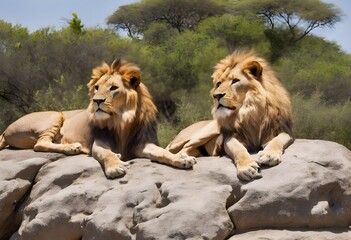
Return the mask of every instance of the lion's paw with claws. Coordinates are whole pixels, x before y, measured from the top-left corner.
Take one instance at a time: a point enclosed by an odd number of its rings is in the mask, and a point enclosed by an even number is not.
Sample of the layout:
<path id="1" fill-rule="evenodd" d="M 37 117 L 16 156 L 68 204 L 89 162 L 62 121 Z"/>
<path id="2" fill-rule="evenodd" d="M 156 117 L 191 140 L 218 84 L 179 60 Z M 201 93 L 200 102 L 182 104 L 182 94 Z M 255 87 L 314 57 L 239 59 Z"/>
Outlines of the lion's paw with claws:
<path id="1" fill-rule="evenodd" d="M 75 155 L 80 154 L 82 149 L 82 145 L 79 143 L 74 143 L 70 144 L 64 145 L 65 146 L 63 152 L 68 155 Z"/>
<path id="2" fill-rule="evenodd" d="M 173 162 L 173 166 L 180 168 L 192 168 L 196 163 L 196 158 L 188 155 L 184 153 L 181 153 L 177 155 L 178 159 L 177 159 Z"/>
<path id="3" fill-rule="evenodd" d="M 236 167 L 237 167 L 237 175 L 240 180 L 249 181 L 256 178 L 261 178 L 262 176 L 260 172 L 260 168 L 258 164 L 255 161 L 251 160 L 252 161 L 248 161 L 244 164 L 242 164 L 238 163 Z"/>
<path id="4" fill-rule="evenodd" d="M 116 154 L 116 158 L 117 156 L 118 160 L 114 161 L 106 166 L 105 169 L 105 173 L 108 178 L 112 179 L 123 176 L 126 174 L 126 166 L 129 164 L 120 160 L 121 156 L 120 154 Z"/>
<path id="5" fill-rule="evenodd" d="M 259 152 L 258 155 L 257 163 L 260 165 L 274 166 L 279 164 L 281 161 L 282 151 L 280 150 L 263 150 Z"/>

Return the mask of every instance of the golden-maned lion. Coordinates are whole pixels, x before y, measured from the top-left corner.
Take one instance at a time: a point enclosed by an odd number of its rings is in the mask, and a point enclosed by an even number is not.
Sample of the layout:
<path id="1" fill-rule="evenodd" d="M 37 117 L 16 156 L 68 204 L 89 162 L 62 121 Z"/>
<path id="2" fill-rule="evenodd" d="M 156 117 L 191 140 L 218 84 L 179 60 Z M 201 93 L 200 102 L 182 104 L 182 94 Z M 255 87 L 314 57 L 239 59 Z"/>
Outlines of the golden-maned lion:
<path id="1" fill-rule="evenodd" d="M 146 87 L 141 81 L 140 69 L 136 66 L 123 60 L 116 60 L 110 66 L 105 63 L 93 70 L 92 78 L 88 84 L 91 100 L 88 109 L 59 112 L 37 112 L 26 115 L 13 123 L 6 129 L 0 138 L 0 150 L 8 145 L 18 148 L 34 149 L 35 151 L 56 152 L 69 155 L 82 153 L 90 154 L 104 166 L 106 177 L 113 178 L 123 175 L 125 171 L 125 167 L 122 161 L 137 157 L 147 158 L 162 163 L 181 168 L 191 168 L 195 163 L 195 158 L 182 154 L 174 154 L 158 146 L 156 119 L 156 108 Z"/>
<path id="2" fill-rule="evenodd" d="M 203 152 L 212 155 L 228 154 L 235 161 L 238 177 L 243 180 L 248 180 L 262 176 L 259 172 L 259 164 L 272 166 L 280 163 L 283 150 L 294 140 L 291 136 L 292 118 L 291 105 L 288 92 L 283 87 L 266 61 L 258 56 L 252 51 L 237 50 L 232 54 L 223 59 L 216 65 L 212 76 L 214 85 L 211 91 L 214 101 L 212 113 L 215 120 L 204 121 L 196 123 L 181 131 L 177 137 L 166 147 L 173 153 L 183 152 L 196 157 Z M 248 153 L 258 151 L 262 149 L 256 162 Z"/>

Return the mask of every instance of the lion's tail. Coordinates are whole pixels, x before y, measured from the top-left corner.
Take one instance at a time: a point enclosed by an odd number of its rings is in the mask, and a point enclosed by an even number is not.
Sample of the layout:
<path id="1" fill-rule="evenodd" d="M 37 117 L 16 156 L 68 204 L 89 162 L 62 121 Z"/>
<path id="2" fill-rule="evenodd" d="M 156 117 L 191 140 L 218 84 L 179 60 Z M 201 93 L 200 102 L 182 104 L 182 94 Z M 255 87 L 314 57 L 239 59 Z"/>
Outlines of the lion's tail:
<path id="1" fill-rule="evenodd" d="M 1 150 L 7 146 L 7 143 L 5 141 L 5 137 L 4 139 L 5 132 L 1 134 L 0 137 L 0 150 Z"/>

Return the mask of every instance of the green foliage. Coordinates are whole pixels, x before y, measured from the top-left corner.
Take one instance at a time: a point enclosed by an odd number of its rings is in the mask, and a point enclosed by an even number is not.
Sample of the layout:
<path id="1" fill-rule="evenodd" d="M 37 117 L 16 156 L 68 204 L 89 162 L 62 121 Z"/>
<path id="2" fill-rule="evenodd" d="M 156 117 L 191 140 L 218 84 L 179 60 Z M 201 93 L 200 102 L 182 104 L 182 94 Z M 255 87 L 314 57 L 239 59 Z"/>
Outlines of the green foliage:
<path id="1" fill-rule="evenodd" d="M 264 19 L 271 30 L 275 30 L 277 27 L 280 28 L 287 29 L 289 34 L 289 43 L 294 44 L 302 39 L 312 31 L 317 28 L 326 26 L 330 27 L 340 20 L 341 11 L 334 4 L 326 3 L 320 0 L 278 0 L 280 1 L 272 0 L 242 0 L 237 2 L 235 8 L 237 12 L 247 12 L 251 13 L 253 12 Z"/>
<path id="2" fill-rule="evenodd" d="M 89 101 L 89 97 L 87 91 L 87 87 L 84 85 L 75 85 L 68 87 L 69 83 L 68 84 L 63 75 L 58 79 L 54 79 L 54 83 L 49 85 L 46 89 L 44 88 L 39 90 L 35 92 L 32 106 L 30 107 L 31 112 L 38 111 L 45 111 L 49 109 L 55 111 L 59 111 L 79 109 L 88 107 Z M 63 92 L 62 89 L 67 89 Z"/>
<path id="3" fill-rule="evenodd" d="M 164 119 L 159 120 L 158 129 L 157 133 L 159 141 L 160 146 L 164 147 L 165 148 L 172 140 L 175 136 L 179 133 L 178 128 L 175 127 L 173 123 L 170 122 L 163 118 Z"/>
<path id="4" fill-rule="evenodd" d="M 319 91 L 323 100 L 329 103 L 334 103 L 343 102 L 350 99 L 351 95 L 350 88 L 351 90 L 351 56 L 341 53 L 339 48 L 333 44 L 324 41 L 318 38 L 310 37 L 303 41 L 298 48 L 293 49 L 278 61 L 275 66 L 286 86 L 290 92 L 299 92 L 307 96 L 311 96 L 314 92 Z"/>
<path id="5" fill-rule="evenodd" d="M 68 22 L 69 26 L 75 33 L 80 34 L 82 33 L 84 26 L 81 22 L 81 20 L 79 19 L 77 14 L 76 13 L 72 13 L 72 17 L 74 17 L 69 21 Z"/>
<path id="6" fill-rule="evenodd" d="M 321 98 L 320 93 L 315 93 L 310 98 L 306 98 L 299 94 L 294 95 L 292 99 L 294 116 L 294 134 L 296 138 L 322 139 L 326 140 L 335 141 L 351 149 L 351 102 L 349 101 L 333 105 L 326 104 Z"/>
<path id="7" fill-rule="evenodd" d="M 177 111 L 176 113 L 177 119 L 176 123 L 172 123 L 168 121 L 164 118 L 162 118 L 159 125 L 158 134 L 161 146 L 166 147 L 171 141 L 181 130 L 190 125 L 196 122 L 203 120 L 212 119 L 211 110 L 212 100 L 209 93 L 209 90 L 195 89 L 190 94 L 185 91 L 178 93 Z"/>
<path id="8" fill-rule="evenodd" d="M 265 27 L 263 22 L 259 18 L 254 15 L 245 15 L 233 16 L 228 14 L 218 17 L 214 17 L 208 18 L 201 23 L 198 28 L 198 31 L 203 33 L 214 38 L 219 38 L 224 46 L 231 51 L 235 49 L 240 47 L 253 48 L 262 53 L 269 53 L 269 43 L 265 36 Z"/>
<path id="9" fill-rule="evenodd" d="M 129 37 L 133 37 L 144 32 L 150 23 L 159 22 L 165 23 L 179 32 L 189 29 L 194 29 L 198 23 L 209 16 L 220 15 L 226 12 L 226 7 L 217 1 L 211 0 L 176 0 L 178 1 L 170 0 L 142 0 L 144 1 L 123 6 L 118 9 L 107 19 L 107 23 L 113 25 L 117 29 L 121 29 L 127 31 Z"/>
<path id="10" fill-rule="evenodd" d="M 195 87 L 205 86 L 205 91 L 209 91 L 211 84 L 212 67 L 215 65 L 216 61 L 228 53 L 226 49 L 220 46 L 218 39 L 212 39 L 203 34 L 192 31 L 186 31 L 180 34 L 176 34 L 159 44 L 151 46 L 143 43 L 139 43 L 136 62 L 143 67 L 143 77 L 144 81 L 148 86 L 152 94 L 155 98 L 159 111 L 163 113 L 168 120 L 175 120 L 174 111 L 176 107 L 175 103 L 178 98 L 178 93 L 185 90 L 189 95 Z"/>
<path id="11" fill-rule="evenodd" d="M 149 24 L 146 30 L 144 31 L 143 36 L 143 40 L 144 40 L 146 44 L 156 45 L 160 45 L 165 43 L 170 37 L 175 36 L 177 35 L 177 31 L 173 28 L 169 27 L 167 24 L 159 22 L 154 22 Z"/>

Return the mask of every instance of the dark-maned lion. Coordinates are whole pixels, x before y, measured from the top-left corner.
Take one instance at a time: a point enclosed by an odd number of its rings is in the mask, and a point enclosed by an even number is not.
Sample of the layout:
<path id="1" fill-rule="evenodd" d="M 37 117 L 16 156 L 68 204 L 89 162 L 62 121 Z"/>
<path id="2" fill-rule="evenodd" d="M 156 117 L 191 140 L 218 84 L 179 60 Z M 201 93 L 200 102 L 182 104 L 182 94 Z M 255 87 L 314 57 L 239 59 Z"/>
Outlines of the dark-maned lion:
<path id="1" fill-rule="evenodd" d="M 34 149 L 35 151 L 56 152 L 70 155 L 82 153 L 90 154 L 103 165 L 107 177 L 113 178 L 123 175 L 125 171 L 123 160 L 139 157 L 144 157 L 162 163 L 181 168 L 191 168 L 195 163 L 195 158 L 182 154 L 174 154 L 158 146 L 158 142 L 156 130 L 156 108 L 146 87 L 141 81 L 141 73 L 138 67 L 123 60 L 113 61 L 111 67 L 105 63 L 93 70 L 92 78 L 88 84 L 91 100 L 88 109 L 62 112 L 37 112 L 26 115 L 11 124 L 0 137 L 0 150 L 8 145 L 18 148 Z"/>

